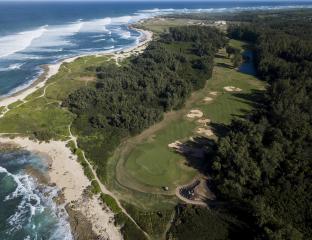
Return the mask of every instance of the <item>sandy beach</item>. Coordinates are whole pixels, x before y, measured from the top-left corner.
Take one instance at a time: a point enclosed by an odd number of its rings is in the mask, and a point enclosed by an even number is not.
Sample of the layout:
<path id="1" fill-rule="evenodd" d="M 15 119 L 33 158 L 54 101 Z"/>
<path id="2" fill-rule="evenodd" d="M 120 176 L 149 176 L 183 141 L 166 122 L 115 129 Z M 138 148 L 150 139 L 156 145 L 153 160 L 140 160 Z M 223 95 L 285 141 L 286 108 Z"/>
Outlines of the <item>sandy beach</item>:
<path id="1" fill-rule="evenodd" d="M 123 238 L 118 228 L 114 224 L 113 219 L 114 215 L 110 209 L 105 206 L 99 201 L 98 196 L 88 197 L 84 196 L 83 192 L 90 184 L 90 182 L 84 174 L 81 166 L 77 160 L 77 156 L 71 153 L 71 151 L 66 146 L 66 142 L 60 141 L 41 142 L 35 141 L 22 137 L 16 137 L 12 139 L 5 137 L 0 137 L 0 144 L 10 144 L 14 145 L 41 156 L 48 157 L 47 161 L 49 162 L 49 169 L 48 174 L 49 182 L 55 184 L 61 191 L 65 201 L 64 205 L 70 204 L 70 207 L 83 214 L 88 221 L 92 224 L 92 229 L 95 234 L 99 236 L 104 237 L 107 239 L 114 239 L 118 240 Z"/>
<path id="2" fill-rule="evenodd" d="M 84 174 L 83 170 L 75 155 L 66 146 L 67 142 L 61 141 L 40 142 L 16 135 L 14 138 L 7 138 L 3 132 L 0 136 L 0 144 L 12 144 L 20 147 L 24 149 L 48 158 L 49 164 L 49 182 L 54 184 L 61 190 L 66 205 L 67 203 L 70 207 L 83 214 L 86 219 L 92 224 L 92 231 L 103 239 L 111 239 L 118 240 L 122 238 L 119 228 L 114 225 L 113 219 L 114 215 L 110 209 L 105 206 L 99 200 L 97 195 L 90 198 L 85 196 L 84 191 L 91 183 Z M 151 32 L 137 29 L 141 34 L 141 38 L 138 44 L 117 52 L 100 52 L 95 54 L 81 55 L 63 60 L 56 64 L 47 65 L 44 73 L 40 76 L 36 82 L 29 87 L 11 96 L 0 99 L 0 107 L 4 106 L 8 112 L 7 106 L 17 101 L 23 101 L 26 97 L 34 92 L 38 89 L 44 87 L 48 79 L 57 73 L 63 63 L 70 63 L 81 57 L 93 55 L 100 56 L 105 55 L 109 55 L 116 60 L 116 65 L 121 60 L 135 54 L 142 52 L 146 48 L 147 44 L 151 41 L 153 36 Z M 4 116 L 1 114 L 0 118 Z"/>
<path id="3" fill-rule="evenodd" d="M 44 70 L 43 74 L 42 74 L 28 87 L 22 90 L 7 97 L 0 97 L 0 107 L 6 107 L 11 104 L 17 101 L 22 101 L 28 96 L 33 93 L 37 90 L 45 86 L 48 79 L 57 74 L 60 68 L 63 63 L 69 63 L 74 61 L 79 58 L 89 56 L 102 56 L 109 55 L 116 60 L 116 64 L 119 61 L 124 59 L 134 54 L 137 54 L 141 52 L 145 49 L 147 45 L 152 39 L 153 33 L 149 31 L 138 29 L 134 29 L 142 33 L 138 44 L 128 47 L 122 50 L 110 52 L 111 51 L 107 51 L 95 53 L 80 55 L 65 59 L 55 64 L 51 64 L 43 66 Z"/>

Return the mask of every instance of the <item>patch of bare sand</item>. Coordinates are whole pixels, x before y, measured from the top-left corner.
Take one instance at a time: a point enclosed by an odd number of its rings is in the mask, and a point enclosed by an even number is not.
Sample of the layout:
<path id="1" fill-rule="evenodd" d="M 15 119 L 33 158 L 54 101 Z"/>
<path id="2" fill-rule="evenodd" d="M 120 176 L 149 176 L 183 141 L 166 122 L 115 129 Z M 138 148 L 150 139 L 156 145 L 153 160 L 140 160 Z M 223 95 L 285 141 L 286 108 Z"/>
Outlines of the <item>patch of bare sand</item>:
<path id="1" fill-rule="evenodd" d="M 224 87 L 224 90 L 228 92 L 238 92 L 242 91 L 242 89 L 232 86 L 228 86 Z"/>
<path id="2" fill-rule="evenodd" d="M 114 225 L 114 215 L 110 209 L 101 202 L 98 197 L 94 196 L 90 198 L 88 197 L 81 198 L 73 204 L 71 204 L 71 208 L 76 211 L 82 212 L 87 219 L 91 221 L 92 225 L 93 232 L 102 238 L 98 239 L 112 239 L 116 240 L 123 239 L 122 235 L 118 227 L 110 227 Z M 105 223 L 106 227 L 103 227 L 103 223 Z"/>
<path id="3" fill-rule="evenodd" d="M 202 134 L 208 137 L 215 135 L 214 134 L 212 130 L 208 128 L 198 128 L 196 132 L 199 134 Z"/>
<path id="4" fill-rule="evenodd" d="M 218 95 L 218 92 L 214 91 L 212 91 L 208 93 L 211 95 L 216 96 Z"/>
<path id="5" fill-rule="evenodd" d="M 204 119 L 198 119 L 197 121 L 198 123 L 206 125 L 210 123 L 212 121 L 210 119 L 206 118 Z"/>
<path id="6" fill-rule="evenodd" d="M 172 148 L 179 153 L 183 154 L 184 155 L 188 154 L 187 155 L 197 158 L 203 158 L 204 154 L 204 150 L 203 148 L 199 148 L 191 146 L 187 144 L 183 143 L 179 141 L 175 141 L 175 142 L 168 144 L 168 147 Z M 191 140 L 194 141 L 194 139 Z"/>
<path id="7" fill-rule="evenodd" d="M 77 156 L 72 154 L 69 148 L 66 147 L 67 142 L 60 141 L 40 142 L 21 137 L 16 137 L 12 139 L 4 137 L 0 137 L 0 144 L 7 143 L 19 146 L 24 149 L 42 156 L 48 161 L 49 165 L 49 173 L 48 171 L 49 182 L 55 183 L 58 188 L 62 190 L 62 194 L 64 198 L 64 204 L 69 204 L 73 202 L 78 203 L 77 207 L 81 210 L 81 212 L 92 224 L 92 230 L 101 236 L 109 236 L 109 239 L 115 239 L 117 240 L 122 239 L 118 228 L 110 221 L 110 217 L 114 214 L 109 210 L 102 211 L 103 206 L 99 202 L 97 199 L 90 199 L 90 206 L 83 206 L 83 199 L 85 199 L 83 192 L 91 183 L 85 175 L 81 166 L 77 160 Z M 92 215 L 92 218 L 88 217 Z"/>
<path id="8" fill-rule="evenodd" d="M 209 97 L 205 97 L 204 100 L 206 102 L 210 102 L 214 99 L 210 97 Z"/>
<path id="9" fill-rule="evenodd" d="M 179 149 L 183 144 L 179 141 L 175 141 L 175 142 L 168 144 L 169 149 L 170 148 Z"/>
<path id="10" fill-rule="evenodd" d="M 201 118 L 203 116 L 203 112 L 199 110 L 191 110 L 187 115 L 188 118 Z"/>
<path id="11" fill-rule="evenodd" d="M 84 76 L 79 78 L 80 81 L 89 82 L 95 82 L 96 81 L 96 77 L 92 76 Z"/>

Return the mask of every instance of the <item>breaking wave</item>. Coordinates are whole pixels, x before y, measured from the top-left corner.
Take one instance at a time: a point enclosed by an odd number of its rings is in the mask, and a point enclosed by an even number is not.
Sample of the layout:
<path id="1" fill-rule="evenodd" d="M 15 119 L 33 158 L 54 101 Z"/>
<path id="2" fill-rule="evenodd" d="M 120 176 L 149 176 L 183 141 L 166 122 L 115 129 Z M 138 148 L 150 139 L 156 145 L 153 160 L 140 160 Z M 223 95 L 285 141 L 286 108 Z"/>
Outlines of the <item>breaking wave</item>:
<path id="1" fill-rule="evenodd" d="M 28 232 L 29 234 L 27 238 L 30 239 L 40 238 L 38 234 L 51 240 L 61 239 L 68 240 L 73 240 L 67 214 L 63 206 L 59 206 L 54 203 L 53 198 L 58 196 L 58 189 L 54 187 L 44 186 L 38 184 L 35 179 L 28 175 L 23 173 L 13 174 L 9 172 L 6 168 L 0 166 L 0 173 L 3 173 L 15 183 L 15 190 L 7 195 L 4 199 L 4 202 L 15 201 L 19 201 L 14 213 L 7 219 L 8 228 L 5 233 L 8 236 L 13 236 L 22 230 Z M 50 237 L 43 232 L 48 228 L 53 228 L 53 233 Z"/>

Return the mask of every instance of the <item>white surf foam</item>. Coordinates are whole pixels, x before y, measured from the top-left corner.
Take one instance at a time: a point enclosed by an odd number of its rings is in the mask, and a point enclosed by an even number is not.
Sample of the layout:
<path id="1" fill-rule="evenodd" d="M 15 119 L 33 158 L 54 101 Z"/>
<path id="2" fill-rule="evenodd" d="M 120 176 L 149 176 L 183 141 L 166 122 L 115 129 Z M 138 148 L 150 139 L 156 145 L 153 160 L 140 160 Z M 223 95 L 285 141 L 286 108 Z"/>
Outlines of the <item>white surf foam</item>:
<path id="1" fill-rule="evenodd" d="M 37 51 L 43 48 L 43 49 L 47 48 L 63 46 L 71 45 L 72 44 L 68 37 L 72 36 L 79 32 L 82 26 L 83 26 L 83 22 L 78 21 L 77 22 L 69 24 L 61 25 L 57 25 L 49 27 L 45 33 L 41 36 L 41 38 L 34 41 L 31 48 L 28 49 L 28 51 Z"/>
<path id="2" fill-rule="evenodd" d="M 104 37 L 103 39 L 99 39 L 92 41 L 95 43 L 107 41 L 106 40 Z"/>
<path id="3" fill-rule="evenodd" d="M 97 19 L 89 21 L 83 22 L 80 31 L 83 32 L 105 32 L 107 31 L 106 26 L 110 24 L 112 21 L 110 17 L 102 19 Z"/>
<path id="4" fill-rule="evenodd" d="M 13 63 L 15 64 L 11 64 L 7 67 L 2 67 L 0 68 L 0 72 L 8 71 L 17 70 L 21 68 L 24 64 L 25 63 Z"/>
<path id="5" fill-rule="evenodd" d="M 47 30 L 46 27 L 48 26 L 44 26 L 39 28 L 35 30 L 22 32 L 16 34 L 5 36 L 0 38 L 0 58 L 6 57 L 20 51 L 24 50 L 31 45 L 34 40 L 41 37 Z"/>
<path id="6" fill-rule="evenodd" d="M 133 18 L 133 16 L 123 16 L 119 17 L 116 17 L 112 18 L 112 24 L 126 24 L 131 22 Z"/>
<path id="7" fill-rule="evenodd" d="M 6 232 L 9 234 L 17 231 L 23 228 L 27 225 L 31 224 L 31 229 L 40 228 L 42 223 L 39 223 L 36 227 L 36 223 L 32 223 L 32 218 L 38 213 L 42 213 L 48 208 L 48 212 L 52 214 L 56 220 L 58 220 L 53 233 L 49 239 L 54 239 L 52 240 L 60 239 L 73 240 L 70 227 L 68 220 L 68 216 L 64 210 L 64 207 L 56 205 L 53 199 L 55 197 L 58 195 L 58 190 L 55 188 L 46 186 L 46 187 L 38 189 L 38 185 L 36 181 L 31 177 L 25 174 L 13 174 L 8 171 L 4 168 L 0 166 L 0 173 L 5 173 L 13 179 L 16 184 L 16 189 L 6 197 L 4 201 L 8 201 L 13 199 L 20 198 L 21 199 L 17 208 L 16 212 L 7 219 L 7 221 L 11 228 Z"/>
<path id="8" fill-rule="evenodd" d="M 13 64 L 9 65 L 8 70 L 14 70 L 19 69 L 25 64 L 23 63 L 15 63 L 17 64 Z"/>
<path id="9" fill-rule="evenodd" d="M 131 32 L 126 30 L 124 30 L 120 28 L 119 28 L 115 30 L 116 32 L 120 37 L 120 38 L 124 39 L 128 39 L 131 38 Z"/>

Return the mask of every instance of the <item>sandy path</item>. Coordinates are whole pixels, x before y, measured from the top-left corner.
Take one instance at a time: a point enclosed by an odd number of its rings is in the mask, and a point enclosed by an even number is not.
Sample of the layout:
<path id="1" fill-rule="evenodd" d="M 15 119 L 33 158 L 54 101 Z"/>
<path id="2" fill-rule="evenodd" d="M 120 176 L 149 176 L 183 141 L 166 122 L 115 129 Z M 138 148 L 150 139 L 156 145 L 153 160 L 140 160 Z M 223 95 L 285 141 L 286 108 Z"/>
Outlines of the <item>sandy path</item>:
<path id="1" fill-rule="evenodd" d="M 55 183 L 58 188 L 62 190 L 65 200 L 65 204 L 74 201 L 78 203 L 83 201 L 84 197 L 82 195 L 85 188 L 90 185 L 90 182 L 84 174 L 82 168 L 78 162 L 76 156 L 71 153 L 70 149 L 66 147 L 67 142 L 59 141 L 53 141 L 41 143 L 21 137 L 16 137 L 13 139 L 3 137 L 4 133 L 0 134 L 0 143 L 8 143 L 17 145 L 29 151 L 47 156 L 49 156 L 50 163 L 49 176 L 51 182 Z M 85 215 L 92 224 L 92 230 L 101 236 L 116 240 L 123 239 L 119 228 L 115 226 L 111 218 L 114 214 L 107 207 L 104 211 L 100 201 L 93 198 L 88 201 L 87 206 L 78 206 L 79 210 Z M 48 86 L 46 83 L 49 78 L 57 74 L 62 64 L 72 62 L 81 57 L 86 56 L 95 55 L 93 54 L 77 56 L 64 60 L 56 64 L 48 65 L 46 70 L 39 78 L 36 82 L 26 89 L 19 92 L 11 96 L 0 99 L 0 105 L 5 107 L 0 116 L 1 119 L 9 110 L 7 106 L 17 101 L 22 101 L 21 105 L 27 102 L 25 98 L 40 88 L 44 87 L 43 94 L 36 98 L 44 97 Z M 153 36 L 152 32 L 137 29 L 141 32 L 144 39 L 137 45 L 131 47 L 125 50 L 121 53 L 115 52 L 113 55 L 116 59 L 117 64 L 121 60 L 130 56 L 144 51 Z M 143 232 L 149 239 L 149 237 L 137 224 L 121 205 L 119 201 L 99 180 L 94 169 L 90 163 L 82 153 L 85 159 L 94 174 L 96 179 L 99 183 L 103 193 L 108 194 L 115 198 L 119 206 L 122 210 Z M 76 138 L 72 134 L 69 126 L 69 134 L 72 140 L 77 144 Z M 95 56 L 112 55 L 112 53 L 97 53 Z"/>
<path id="2" fill-rule="evenodd" d="M 0 137 L 0 144 L 7 143 L 17 145 L 26 150 L 40 155 L 48 160 L 50 168 L 48 172 L 49 182 L 55 183 L 58 188 L 61 189 L 64 197 L 65 204 L 75 202 L 75 208 L 79 210 L 92 224 L 92 230 L 97 234 L 104 237 L 109 237 L 109 239 L 117 239 L 115 240 L 123 239 L 119 227 L 116 227 L 111 219 L 114 215 L 110 209 L 106 208 L 104 211 L 100 201 L 99 201 L 97 195 L 87 199 L 83 196 L 83 192 L 90 184 L 90 180 L 85 176 L 81 166 L 77 160 L 77 156 L 72 154 L 69 148 L 66 147 L 67 142 L 59 141 L 41 142 L 34 141 L 27 138 L 19 137 L 12 139 L 4 137 Z"/>
<path id="3" fill-rule="evenodd" d="M 97 174 L 92 165 L 86 157 L 84 151 L 82 151 L 83 157 L 85 161 L 86 161 L 88 165 L 95 177 L 95 179 L 99 184 L 102 192 L 111 196 L 115 199 L 117 204 L 124 214 L 131 219 L 136 226 L 146 235 L 149 240 L 149 236 L 136 222 L 128 213 L 121 204 L 117 197 L 110 191 L 108 190 L 104 184 L 102 184 L 102 183 L 98 177 Z M 69 131 L 71 140 L 73 141 L 76 148 L 78 147 L 77 141 L 77 137 L 74 136 L 71 131 L 70 126 L 69 127 Z"/>
<path id="4" fill-rule="evenodd" d="M 139 29 L 135 29 L 141 33 L 141 41 L 136 45 L 129 47 L 121 52 L 118 51 L 113 53 L 109 52 L 101 52 L 94 54 L 88 54 L 80 55 L 63 60 L 55 64 L 46 65 L 46 68 L 43 74 L 39 76 L 37 80 L 27 88 L 16 93 L 11 96 L 5 97 L 0 98 L 0 106 L 7 106 L 19 100 L 23 101 L 26 97 L 33 93 L 38 89 L 44 87 L 48 79 L 57 74 L 60 68 L 63 63 L 70 63 L 81 57 L 90 56 L 99 56 L 112 55 L 119 65 L 119 61 L 131 56 L 131 55 L 136 54 L 142 52 L 146 48 L 148 44 L 153 38 L 153 33 L 149 31 Z"/>

